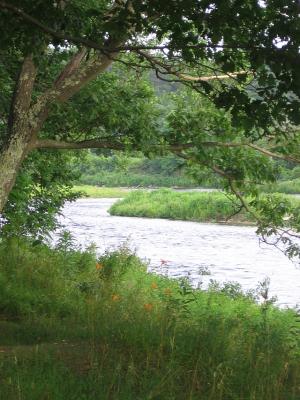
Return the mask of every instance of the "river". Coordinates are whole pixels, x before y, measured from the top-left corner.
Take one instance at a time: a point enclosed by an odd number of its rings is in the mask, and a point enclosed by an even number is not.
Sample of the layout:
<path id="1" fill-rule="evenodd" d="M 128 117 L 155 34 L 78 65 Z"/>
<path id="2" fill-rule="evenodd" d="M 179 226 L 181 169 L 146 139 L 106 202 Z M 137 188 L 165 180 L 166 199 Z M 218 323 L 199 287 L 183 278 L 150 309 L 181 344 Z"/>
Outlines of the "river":
<path id="1" fill-rule="evenodd" d="M 270 296 L 276 295 L 278 299 L 277 304 L 283 307 L 289 306 L 293 307 L 300 303 L 300 266 L 290 261 L 278 250 L 272 247 L 260 244 L 253 227 L 234 226 L 159 219 L 151 219 L 110 216 L 107 211 L 116 199 L 79 199 L 75 203 L 67 204 L 63 210 L 62 221 L 66 229 L 71 232 L 77 243 L 85 247 L 92 242 L 97 245 L 99 253 L 103 253 L 107 249 L 115 248 L 125 243 L 131 248 L 135 250 L 140 257 L 149 261 L 149 269 L 173 277 L 187 277 L 195 287 L 201 284 L 205 288 L 211 278 L 220 282 L 234 281 L 240 283 L 245 290 L 256 288 L 266 277 L 270 277 Z M 211 275 L 202 275 L 201 271 L 208 269 Z"/>

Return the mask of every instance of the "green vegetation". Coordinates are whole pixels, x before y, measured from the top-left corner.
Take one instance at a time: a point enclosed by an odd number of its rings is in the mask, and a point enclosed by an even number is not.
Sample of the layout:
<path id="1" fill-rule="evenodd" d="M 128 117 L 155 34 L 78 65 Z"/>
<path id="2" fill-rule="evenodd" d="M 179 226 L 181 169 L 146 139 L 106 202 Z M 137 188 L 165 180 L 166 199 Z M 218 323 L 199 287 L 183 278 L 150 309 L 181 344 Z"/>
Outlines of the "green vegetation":
<path id="1" fill-rule="evenodd" d="M 221 180 L 212 175 L 207 169 L 203 168 L 188 167 L 183 161 L 171 155 L 149 159 L 140 154 L 134 155 L 117 154 L 109 155 L 98 155 L 92 152 L 88 152 L 85 157 L 78 161 L 75 170 L 79 178 L 77 181 L 79 185 L 101 186 L 108 187 L 167 187 L 190 188 L 200 187 L 207 188 L 221 188 Z M 300 194 L 300 167 L 289 168 L 284 164 L 278 166 L 279 174 L 277 180 L 273 183 L 266 184 L 262 186 L 262 192 L 271 193 Z M 91 197 L 98 197 L 95 193 Z"/>
<path id="2" fill-rule="evenodd" d="M 279 181 L 275 184 L 267 185 L 263 186 L 264 193 L 265 192 L 270 192 L 268 193 L 275 192 L 289 194 L 300 194 L 300 178 L 296 178 L 298 179 Z"/>
<path id="3" fill-rule="evenodd" d="M 253 217 L 244 210 L 240 211 L 240 206 L 235 200 L 224 193 L 216 192 L 178 192 L 167 189 L 153 191 L 142 191 L 132 192 L 125 198 L 113 204 L 109 211 L 113 215 L 152 218 L 165 218 L 177 220 L 183 220 L 203 222 L 225 222 L 237 224 L 253 223 Z M 272 218 L 272 215 L 269 216 L 267 212 L 267 206 L 270 200 L 274 203 L 273 213 L 287 215 L 290 207 L 299 210 L 300 204 L 299 200 L 292 197 L 279 194 L 274 194 L 271 196 L 261 196 L 256 208 L 263 210 L 262 215 L 266 218 Z"/>
<path id="4" fill-rule="evenodd" d="M 80 192 L 82 195 L 82 197 L 103 198 L 119 198 L 127 196 L 130 191 L 130 189 L 122 188 L 104 187 L 100 187 L 85 185 L 77 185 L 73 187 L 74 192 L 76 193 Z"/>
<path id="5" fill-rule="evenodd" d="M 98 155 L 90 152 L 86 156 L 84 160 L 77 164 L 77 172 L 81 175 L 78 181 L 79 184 L 112 187 L 193 187 L 197 186 L 197 182 L 184 174 L 183 162 L 174 156 L 159 157 L 154 159 L 148 159 L 140 154 L 137 156 L 119 155 L 115 154 L 110 156 Z M 203 177 L 202 185 L 209 187 L 212 185 Z"/>
<path id="6" fill-rule="evenodd" d="M 278 163 L 279 174 L 276 182 L 271 184 L 267 184 L 262 186 L 262 190 L 265 192 L 271 193 L 273 192 L 289 194 L 300 194 L 300 167 L 294 165 L 296 164 L 289 165 L 289 163 L 280 164 Z"/>
<path id="7" fill-rule="evenodd" d="M 186 1 L 89 0 L 55 1 L 9 0 L 0 3 L 0 233 L 0 400 L 112 399 L 169 400 L 179 399 L 236 400 L 299 400 L 299 323 L 293 311 L 281 311 L 273 307 L 263 291 L 263 303 L 260 307 L 236 288 L 211 288 L 207 291 L 193 290 L 187 284 L 148 274 L 139 260 L 125 249 L 108 254 L 97 261 L 92 249 L 83 253 L 73 248 L 70 236 L 62 237 L 56 249 L 51 250 L 43 244 L 59 224 L 58 214 L 65 202 L 77 198 L 71 186 L 83 172 L 81 184 L 116 186 L 190 186 L 203 184 L 208 170 L 216 176 L 221 187 L 236 196 L 237 204 L 219 194 L 132 193 L 123 203 L 133 214 L 208 221 L 224 220 L 243 207 L 242 219 L 247 219 L 248 201 L 256 214 L 257 231 L 264 238 L 273 237 L 289 257 L 299 257 L 300 205 L 284 197 L 260 195 L 261 186 L 275 183 L 281 173 L 273 159 L 280 160 L 289 171 L 299 159 L 299 127 L 300 123 L 299 10 L 297 2 L 243 0 L 228 6 L 228 2 Z M 115 151 L 146 157 L 165 156 L 166 160 L 118 160 L 116 169 L 100 168 L 108 160 L 92 161 L 95 170 L 80 171 L 79 150 L 90 148 L 109 156 Z M 294 182 L 300 175 L 290 171 L 279 179 Z M 291 185 L 281 183 L 282 191 L 291 191 Z M 191 178 L 184 177 L 183 169 L 188 170 Z M 165 81 L 162 87 L 153 75 Z"/>
<path id="8" fill-rule="evenodd" d="M 120 172 L 103 173 L 98 173 L 94 175 L 84 175 L 80 178 L 78 182 L 84 184 L 99 186 L 114 187 L 194 187 L 197 185 L 189 179 L 184 177 L 165 176 L 157 174 L 156 175 L 142 174 L 134 173 L 136 174 L 127 174 Z"/>
<path id="9" fill-rule="evenodd" d="M 45 246 L 13 241 L 0 243 L 0 351 L 1 399 L 12 400 L 68 399 L 85 400 L 94 398 L 115 400 L 146 399 L 174 400 L 191 399 L 235 400 L 246 399 L 273 400 L 296 400 L 300 397 L 299 381 L 300 377 L 299 338 L 295 333 L 300 324 L 293 310 L 279 310 L 266 298 L 261 306 L 255 303 L 251 294 L 244 295 L 236 284 L 219 287 L 214 284 L 207 291 L 191 289 L 187 282 L 173 280 L 146 272 L 145 266 L 124 248 L 97 259 L 92 250 L 81 252 L 70 247 L 71 240 L 66 234 L 52 251 Z"/>
<path id="10" fill-rule="evenodd" d="M 142 217 L 155 218 L 165 218 L 179 220 L 184 220 L 204 222 L 224 222 L 228 220 L 236 223 L 240 222 L 244 223 L 250 219 L 245 212 L 231 218 L 236 212 L 238 205 L 231 199 L 227 197 L 224 193 L 216 192 L 175 192 L 167 189 L 150 192 L 133 192 L 124 199 L 117 202 L 110 208 L 109 212 L 113 215 Z"/>

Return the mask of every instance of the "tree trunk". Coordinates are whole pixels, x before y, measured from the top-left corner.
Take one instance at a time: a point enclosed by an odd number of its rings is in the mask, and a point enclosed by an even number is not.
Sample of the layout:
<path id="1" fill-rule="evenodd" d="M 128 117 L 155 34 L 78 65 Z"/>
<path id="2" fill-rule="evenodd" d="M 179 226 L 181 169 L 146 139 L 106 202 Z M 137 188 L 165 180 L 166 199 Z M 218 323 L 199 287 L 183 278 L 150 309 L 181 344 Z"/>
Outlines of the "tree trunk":
<path id="1" fill-rule="evenodd" d="M 32 91 L 35 79 L 36 71 L 32 58 L 30 56 L 25 58 L 21 69 L 12 102 L 9 119 L 7 134 L 1 146 L 0 161 L 0 212 L 2 212 L 15 181 L 20 165 L 30 149 L 30 143 L 32 139 L 31 132 L 27 116 L 29 111 L 31 100 Z"/>
<path id="2" fill-rule="evenodd" d="M 113 63 L 113 57 L 117 54 L 105 55 L 99 55 L 87 62 L 82 62 L 85 55 L 85 50 L 80 50 L 69 62 L 59 76 L 50 89 L 46 91 L 36 100 L 35 104 L 31 105 L 31 98 L 36 72 L 32 59 L 28 57 L 24 60 L 14 94 L 8 125 L 8 133 L 0 151 L 0 213 L 2 212 L 7 201 L 10 192 L 13 187 L 22 162 L 30 150 L 36 147 L 36 143 L 38 139 L 38 134 L 48 116 L 51 104 L 57 102 L 65 102 L 76 93 L 85 85 L 98 75 L 106 70 Z"/>
<path id="3" fill-rule="evenodd" d="M 20 168 L 22 162 L 29 150 L 29 143 L 30 139 L 28 133 L 25 129 L 24 131 L 10 138 L 8 142 L 4 144 L 4 148 L 1 152 L 0 157 L 0 213 L 2 212 L 4 207 L 6 203 L 10 192 L 14 185 L 16 178 L 18 172 Z"/>

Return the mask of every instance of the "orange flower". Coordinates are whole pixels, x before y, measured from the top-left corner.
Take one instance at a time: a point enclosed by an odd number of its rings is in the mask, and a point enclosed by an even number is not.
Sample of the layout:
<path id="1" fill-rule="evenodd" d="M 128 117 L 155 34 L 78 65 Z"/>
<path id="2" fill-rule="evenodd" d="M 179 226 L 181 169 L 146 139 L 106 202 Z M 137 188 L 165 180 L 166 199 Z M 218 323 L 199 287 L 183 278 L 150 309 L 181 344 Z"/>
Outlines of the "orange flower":
<path id="1" fill-rule="evenodd" d="M 172 290 L 170 288 L 166 288 L 164 291 L 165 295 L 170 296 L 172 294 Z"/>
<path id="2" fill-rule="evenodd" d="M 99 270 L 103 269 L 103 265 L 100 263 L 96 263 L 96 269 Z"/>
<path id="3" fill-rule="evenodd" d="M 157 282 L 152 282 L 151 287 L 153 289 L 157 289 L 158 287 L 159 286 L 155 283 Z"/>
<path id="4" fill-rule="evenodd" d="M 112 301 L 116 301 L 120 300 L 120 296 L 116 294 L 113 294 L 112 297 Z"/>
<path id="5" fill-rule="evenodd" d="M 144 304 L 144 309 L 149 312 L 152 311 L 153 307 L 153 304 L 149 303 L 145 303 L 147 304 Z"/>

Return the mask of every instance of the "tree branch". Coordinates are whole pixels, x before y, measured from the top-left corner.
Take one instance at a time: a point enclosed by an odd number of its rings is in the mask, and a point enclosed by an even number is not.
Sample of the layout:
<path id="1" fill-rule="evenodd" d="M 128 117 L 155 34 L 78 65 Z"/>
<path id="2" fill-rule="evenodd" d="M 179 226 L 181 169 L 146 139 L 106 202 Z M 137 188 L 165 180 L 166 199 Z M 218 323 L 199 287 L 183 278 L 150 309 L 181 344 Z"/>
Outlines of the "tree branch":
<path id="1" fill-rule="evenodd" d="M 75 150 L 78 149 L 90 149 L 95 148 L 102 149 L 123 150 L 127 147 L 121 143 L 113 142 L 107 140 L 103 141 L 100 139 L 96 139 L 86 140 L 78 142 L 71 142 L 59 141 L 48 139 L 40 139 L 33 142 L 32 148 L 55 149 Z"/>
<path id="2" fill-rule="evenodd" d="M 300 164 L 300 159 L 295 157 L 277 153 L 272 152 L 269 150 L 249 142 L 230 142 L 210 141 L 199 142 L 192 144 L 174 145 L 174 150 L 182 150 L 198 146 L 212 146 L 229 148 L 240 147 L 248 147 L 257 151 L 269 157 L 292 162 Z M 171 146 L 169 150 L 172 150 Z"/>
<path id="3" fill-rule="evenodd" d="M 23 19 L 25 21 L 35 26 L 45 33 L 57 39 L 70 42 L 80 46 L 91 48 L 102 51 L 105 50 L 105 47 L 94 41 L 86 38 L 73 36 L 61 31 L 57 31 L 49 27 L 27 13 L 20 8 L 10 4 L 4 1 L 0 1 L 0 8 L 7 10 Z M 130 45 L 125 45 L 123 46 L 119 46 L 111 49 L 112 52 L 128 51 L 149 50 L 155 50 L 162 51 L 170 48 L 166 45 L 155 45 L 151 46 L 147 45 L 138 45 L 134 46 Z M 234 46 L 223 44 L 224 45 L 212 44 L 201 43 L 194 45 L 186 45 L 185 48 L 195 49 L 203 47 L 206 48 L 216 48 L 243 49 L 260 48 L 257 46 L 250 47 L 248 46 L 242 46 L 238 45 Z"/>
<path id="4" fill-rule="evenodd" d="M 81 50 L 73 57 L 61 73 L 54 83 L 52 87 L 39 96 L 35 103 L 30 110 L 30 118 L 32 126 L 32 130 L 36 136 L 47 118 L 50 111 L 50 104 L 57 102 L 66 102 L 84 86 L 98 75 L 106 70 L 112 64 L 113 60 L 110 56 L 103 54 L 97 55 L 84 63 L 81 63 L 84 57 L 84 50 Z"/>
<path id="5" fill-rule="evenodd" d="M 68 41 L 77 45 L 100 50 L 104 50 L 103 45 L 100 45 L 95 42 L 89 40 L 81 37 L 76 37 L 67 34 L 63 32 L 56 31 L 53 29 L 45 25 L 35 18 L 25 12 L 20 8 L 7 3 L 3 1 L 0 1 L 0 8 L 5 9 L 20 17 L 25 21 L 35 26 L 41 30 L 45 33 L 50 35 L 50 36 L 63 41 Z"/>
<path id="6" fill-rule="evenodd" d="M 14 6 L 4 1 L 0 1 L 0 8 L 4 9 L 18 16 L 29 23 L 35 26 L 45 33 L 55 38 L 63 41 L 67 41 L 74 44 L 97 50 L 104 51 L 106 47 L 94 41 L 86 38 L 73 36 L 61 31 L 57 31 L 40 22 L 39 20 L 33 17 L 24 11 L 19 7 Z M 206 48 L 217 49 L 231 49 L 235 50 L 239 49 L 246 50 L 257 49 L 261 50 L 261 46 L 255 45 L 249 46 L 236 44 L 236 45 L 199 43 L 192 45 L 185 45 L 185 48 L 190 49 Z M 153 50 L 162 51 L 170 49 L 168 45 L 143 45 L 130 45 L 118 46 L 109 50 L 112 52 L 131 51 L 146 50 Z M 127 2 L 124 2 L 126 6 Z M 109 12 L 108 16 L 111 16 Z M 268 49 L 264 50 L 268 52 Z"/>
<path id="7" fill-rule="evenodd" d="M 254 149 L 259 152 L 273 158 L 279 159 L 287 161 L 295 162 L 296 163 L 300 163 L 300 159 L 298 159 L 294 157 L 280 154 L 271 152 L 267 149 L 260 147 L 252 143 L 248 143 L 247 146 Z"/>
<path id="8" fill-rule="evenodd" d="M 217 75 L 217 74 L 209 76 L 204 76 L 198 77 L 185 74 L 175 70 L 167 64 L 145 52 L 137 49 L 137 53 L 147 60 L 154 68 L 158 66 L 164 69 L 168 74 L 176 76 L 182 81 L 190 82 L 195 83 L 203 81 L 207 81 L 219 79 L 223 79 L 234 78 L 240 75 L 246 75 L 250 71 L 240 71 L 233 73 L 228 73 L 224 75 Z"/>
<path id="9" fill-rule="evenodd" d="M 105 148 L 115 150 L 125 150 L 126 146 L 122 143 L 114 141 L 112 137 L 110 140 L 100 138 L 98 139 L 92 139 L 76 142 L 72 142 L 60 141 L 48 139 L 39 139 L 35 140 L 32 144 L 32 148 L 42 148 L 65 149 L 84 149 L 101 148 Z M 193 143 L 187 144 L 175 144 L 166 146 L 161 144 L 153 145 L 151 146 L 156 149 L 161 148 L 167 149 L 166 150 L 175 152 L 181 150 L 189 149 L 195 146 Z"/>
<path id="10" fill-rule="evenodd" d="M 48 139 L 40 139 L 33 142 L 32 148 L 45 148 L 68 149 L 74 149 L 109 148 L 119 150 L 125 150 L 126 146 L 121 143 L 114 142 L 112 136 L 110 140 L 103 140 L 103 138 L 86 140 L 77 142 L 72 142 L 60 141 Z M 190 149 L 200 145 L 207 146 L 237 147 L 244 146 L 248 144 L 234 143 L 228 143 L 207 141 L 205 142 L 201 142 L 196 144 L 192 143 L 172 144 L 168 145 L 160 144 L 153 144 L 151 147 L 154 149 L 159 149 L 159 148 L 176 153 L 177 152 Z M 108 137 L 104 138 L 107 139 Z"/>
<path id="11" fill-rule="evenodd" d="M 87 51 L 84 47 L 83 49 L 79 50 L 71 59 L 62 71 L 56 80 L 54 84 L 57 88 L 61 85 L 63 81 L 71 76 L 79 67 L 87 53 Z"/>

